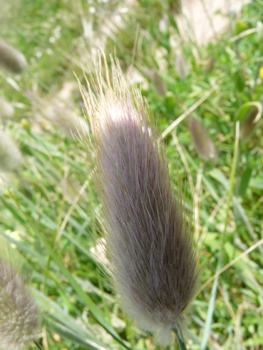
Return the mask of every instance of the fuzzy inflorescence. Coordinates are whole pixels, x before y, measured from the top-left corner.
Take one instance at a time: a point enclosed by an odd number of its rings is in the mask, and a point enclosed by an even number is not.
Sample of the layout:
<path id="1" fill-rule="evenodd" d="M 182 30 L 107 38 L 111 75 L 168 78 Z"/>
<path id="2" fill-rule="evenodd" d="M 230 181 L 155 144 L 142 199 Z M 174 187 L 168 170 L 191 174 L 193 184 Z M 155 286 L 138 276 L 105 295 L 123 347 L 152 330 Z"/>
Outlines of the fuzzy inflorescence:
<path id="1" fill-rule="evenodd" d="M 0 258 L 0 349 L 11 350 L 19 350 L 24 348 L 36 335 L 39 325 L 39 317 L 38 310 L 33 298 L 26 289 L 23 281 L 17 272 Z"/>
<path id="2" fill-rule="evenodd" d="M 131 317 L 135 319 L 138 326 L 148 331 L 158 332 L 159 341 L 165 345 L 171 341 L 171 328 L 177 327 L 183 328 L 185 310 L 195 296 L 199 271 L 197 267 L 197 255 L 193 245 L 191 226 L 187 221 L 182 204 L 181 193 L 176 197 L 169 179 L 169 168 L 163 148 L 158 143 L 158 135 L 140 94 L 137 90 L 131 92 L 117 63 L 112 60 L 112 75 L 113 85 L 98 78 L 97 96 L 82 91 L 92 126 L 94 141 L 94 149 L 96 154 L 97 176 L 96 184 L 103 205 L 102 224 L 115 287 L 121 298 L 122 305 Z"/>

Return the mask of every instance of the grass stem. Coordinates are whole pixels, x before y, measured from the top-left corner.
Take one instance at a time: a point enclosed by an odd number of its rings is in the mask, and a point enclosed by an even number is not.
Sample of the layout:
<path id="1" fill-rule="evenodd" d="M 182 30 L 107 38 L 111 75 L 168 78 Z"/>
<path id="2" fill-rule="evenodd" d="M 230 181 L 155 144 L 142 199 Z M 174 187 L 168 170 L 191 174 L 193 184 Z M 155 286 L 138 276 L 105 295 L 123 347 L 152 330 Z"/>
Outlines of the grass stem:
<path id="1" fill-rule="evenodd" d="M 183 337 L 179 328 L 176 326 L 177 327 L 173 327 L 173 330 L 177 338 L 180 350 L 187 350 L 186 345 L 184 341 Z"/>

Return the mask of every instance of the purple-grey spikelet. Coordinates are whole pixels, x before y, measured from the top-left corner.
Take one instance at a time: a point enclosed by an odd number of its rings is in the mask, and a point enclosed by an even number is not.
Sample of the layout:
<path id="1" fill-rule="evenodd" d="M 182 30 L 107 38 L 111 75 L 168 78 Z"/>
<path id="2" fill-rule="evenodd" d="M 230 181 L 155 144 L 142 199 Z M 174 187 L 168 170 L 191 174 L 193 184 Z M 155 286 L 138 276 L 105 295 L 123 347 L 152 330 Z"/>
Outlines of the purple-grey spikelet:
<path id="1" fill-rule="evenodd" d="M 197 264 L 197 253 L 193 246 L 193 241 L 190 224 L 183 212 L 181 193 L 176 197 L 169 179 L 168 163 L 163 149 L 159 144 L 156 130 L 150 119 L 148 110 L 138 90 L 131 90 L 125 80 L 118 63 L 112 59 L 112 86 L 107 72 L 107 83 L 98 75 L 97 95 L 87 93 L 81 88 L 91 124 L 94 138 L 95 161 L 97 166 L 97 175 L 96 184 L 103 206 L 102 222 L 114 285 L 121 298 L 122 305 L 129 315 L 136 320 L 138 326 L 149 331 L 158 332 L 157 340 L 166 346 L 171 340 L 171 328 L 178 326 L 183 329 L 185 310 L 196 294 L 199 271 Z"/>
<path id="2" fill-rule="evenodd" d="M 215 163 L 217 161 L 218 157 L 218 153 L 214 143 L 213 142 L 208 134 L 206 130 L 195 118 L 191 117 L 190 116 L 189 123 L 189 127 L 191 134 L 193 140 L 197 151 L 200 157 L 207 161 L 207 160 L 211 160 Z"/>
<path id="3" fill-rule="evenodd" d="M 26 289 L 23 281 L 17 272 L 4 261 L 0 258 L 0 349 L 11 350 L 19 350 L 24 348 L 37 335 L 39 324 L 39 315 L 37 307 L 33 298 Z"/>

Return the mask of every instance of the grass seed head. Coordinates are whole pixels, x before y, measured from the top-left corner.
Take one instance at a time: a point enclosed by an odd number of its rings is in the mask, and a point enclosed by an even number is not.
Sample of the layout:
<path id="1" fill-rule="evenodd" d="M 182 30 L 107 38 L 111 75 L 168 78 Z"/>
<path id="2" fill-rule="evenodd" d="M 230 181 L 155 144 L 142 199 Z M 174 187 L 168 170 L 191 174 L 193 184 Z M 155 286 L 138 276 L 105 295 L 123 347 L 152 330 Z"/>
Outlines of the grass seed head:
<path id="1" fill-rule="evenodd" d="M 9 266 L 4 260 L 0 259 L 0 348 L 7 350 L 19 350 L 28 345 L 37 334 L 39 326 L 39 316 L 37 307 L 34 300 L 27 290 L 22 279 L 13 267 Z"/>
<path id="2" fill-rule="evenodd" d="M 0 66 L 6 70 L 14 74 L 19 74 L 23 72 L 27 67 L 27 63 L 25 58 L 23 54 L 9 45 L 2 41 L 0 41 Z"/>
<path id="3" fill-rule="evenodd" d="M 160 75 L 155 68 L 154 70 L 153 68 L 152 77 L 153 83 L 156 91 L 158 95 L 163 96 L 166 94 L 166 87 L 163 81 L 163 80 Z"/>
<path id="4" fill-rule="evenodd" d="M 185 79 L 186 78 L 188 73 L 188 69 L 186 64 L 185 59 L 183 56 L 178 56 L 176 59 L 176 70 L 178 74 L 181 79 Z"/>
<path id="5" fill-rule="evenodd" d="M 190 116 L 189 123 L 189 127 L 197 152 L 201 158 L 202 158 L 207 161 L 208 160 L 212 160 L 210 161 L 216 162 L 218 158 L 218 155 L 217 150 L 213 142 L 209 136 L 206 130 L 195 118 L 191 117 Z"/>
<path id="6" fill-rule="evenodd" d="M 0 98 L 0 118 L 4 119 L 8 119 L 13 117 L 14 113 L 14 109 L 12 105 L 4 99 Z"/>
<path id="7" fill-rule="evenodd" d="M 8 172 L 16 170 L 21 164 L 22 162 L 22 157 L 21 153 L 14 142 L 11 139 L 6 133 L 0 130 L 0 172 Z"/>
<path id="8" fill-rule="evenodd" d="M 85 119 L 75 114 L 71 111 L 66 109 L 67 108 L 63 108 L 52 106 L 51 105 L 49 110 L 48 107 L 45 111 L 45 114 L 47 118 L 48 119 L 58 127 L 69 137 L 73 138 L 77 135 L 80 135 L 82 137 L 88 137 L 86 136 L 90 133 L 89 127 Z"/>
<path id="9" fill-rule="evenodd" d="M 240 138 L 243 140 L 247 140 L 251 137 L 254 132 L 256 125 L 255 119 L 258 113 L 258 108 L 254 106 L 250 111 L 247 116 L 244 120 L 241 126 L 240 131 Z"/>
<path id="10" fill-rule="evenodd" d="M 97 187 L 103 206 L 102 222 L 108 255 L 111 265 L 111 270 L 116 291 L 120 294 L 122 305 L 130 316 L 135 319 L 138 326 L 148 331 L 157 332 L 158 341 L 166 346 L 171 340 L 171 330 L 175 325 L 184 328 L 184 314 L 189 304 L 195 296 L 199 271 L 197 265 L 197 254 L 193 246 L 191 226 L 184 212 L 180 190 L 177 198 L 169 179 L 168 163 L 163 149 L 158 143 L 158 135 L 145 104 L 138 90 L 130 89 L 124 78 L 118 63 L 113 60 L 111 65 L 112 71 L 112 86 L 108 76 L 107 83 L 98 76 L 97 95 L 82 91 L 93 131 L 97 170 Z"/>
<path id="11" fill-rule="evenodd" d="M 76 114 L 71 107 L 70 104 L 65 103 L 59 98 L 54 97 L 54 98 L 47 100 L 42 98 L 36 94 L 31 92 L 28 92 L 29 97 L 31 100 L 35 109 L 40 113 L 42 117 L 49 121 L 54 125 L 62 131 L 69 137 L 74 138 L 78 135 L 82 138 L 88 136 L 90 132 L 89 126 L 85 119 Z"/>

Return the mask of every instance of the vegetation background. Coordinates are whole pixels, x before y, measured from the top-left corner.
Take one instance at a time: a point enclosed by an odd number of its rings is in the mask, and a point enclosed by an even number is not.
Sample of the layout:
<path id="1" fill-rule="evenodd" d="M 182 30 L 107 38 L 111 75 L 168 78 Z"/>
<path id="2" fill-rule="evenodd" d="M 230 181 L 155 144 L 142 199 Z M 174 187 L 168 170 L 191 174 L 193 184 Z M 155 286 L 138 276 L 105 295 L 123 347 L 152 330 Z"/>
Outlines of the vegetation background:
<path id="1" fill-rule="evenodd" d="M 1 129 L 12 136 L 21 151 L 23 159 L 22 165 L 12 173 L 2 172 L 0 179 L 0 233 L 7 238 L 23 266 L 23 272 L 40 307 L 43 327 L 38 340 L 43 349 L 158 349 L 151 335 L 137 329 L 120 308 L 102 263 L 101 241 L 97 230 L 96 213 L 101 209 L 93 191 L 91 175 L 84 143 L 71 137 L 71 131 L 83 118 L 83 140 L 87 134 L 82 101 L 75 76 L 85 85 L 84 73 L 91 78 L 99 47 L 119 57 L 123 71 L 129 74 L 131 83 L 140 87 L 163 134 L 172 179 L 184 180 L 187 207 L 194 203 L 194 233 L 199 250 L 202 269 L 200 291 L 189 312 L 189 332 L 187 343 L 188 349 L 263 349 L 263 236 L 262 210 L 263 194 L 263 139 L 261 118 L 256 124 L 253 136 L 245 140 L 240 139 L 240 130 L 255 101 L 260 115 L 263 85 L 263 0 L 250 1 L 238 11 L 232 6 L 227 14 L 219 11 L 212 16 L 204 9 L 213 33 L 214 18 L 220 16 L 230 22 L 225 30 L 213 35 L 211 42 L 199 44 L 187 30 L 182 34 L 179 24 L 179 15 L 186 28 L 192 24 L 176 2 L 171 0 L 120 1 L 116 0 L 48 0 L 0 0 L 0 38 L 24 54 L 28 63 L 28 69 L 19 76 L 0 70 L 0 97 L 10 102 L 16 110 L 12 118 L 0 120 Z M 206 128 L 219 153 L 217 162 L 202 160 L 192 139 L 187 120 L 189 115 L 193 116 Z M 181 122 L 173 128 L 166 129 L 182 115 Z M 225 265 L 225 271 L 215 276 L 216 272 Z M 178 349 L 175 342 L 170 348 Z M 175 192 L 178 185 L 174 180 Z M 12 158 L 12 146 L 9 150 Z"/>

